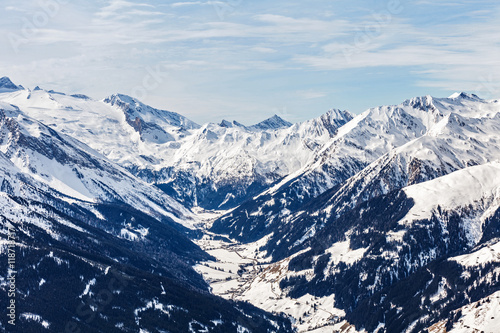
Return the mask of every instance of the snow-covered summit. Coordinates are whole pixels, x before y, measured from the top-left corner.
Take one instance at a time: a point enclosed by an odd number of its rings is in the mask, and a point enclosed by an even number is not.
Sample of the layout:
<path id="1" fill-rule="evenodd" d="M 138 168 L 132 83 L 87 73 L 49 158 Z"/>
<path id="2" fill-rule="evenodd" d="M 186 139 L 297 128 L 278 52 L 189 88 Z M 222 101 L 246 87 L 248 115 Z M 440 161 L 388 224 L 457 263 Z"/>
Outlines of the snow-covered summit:
<path id="1" fill-rule="evenodd" d="M 7 77 L 3 77 L 1 78 L 0 79 L 0 91 L 7 90 L 17 90 L 21 89 L 20 87 L 16 85 Z"/>
<path id="2" fill-rule="evenodd" d="M 263 121 L 249 127 L 249 129 L 254 130 L 273 130 L 291 127 L 293 124 L 283 119 L 277 115 L 276 114 L 271 117 Z"/>
<path id="3" fill-rule="evenodd" d="M 147 105 L 135 98 L 124 94 L 114 94 L 102 100 L 105 103 L 120 109 L 133 121 L 137 118 L 141 119 L 147 122 L 152 122 L 161 125 L 161 124 L 179 127 L 186 129 L 192 129 L 201 128 L 198 124 L 179 114 L 174 112 L 164 110 L 160 110 Z"/>
<path id="4" fill-rule="evenodd" d="M 234 120 L 231 122 L 227 120 L 223 119 L 218 125 L 218 126 L 226 128 L 229 128 L 238 127 L 247 129 L 248 128 L 244 125 L 240 123 L 235 120 Z"/>
<path id="5" fill-rule="evenodd" d="M 224 128 L 240 128 L 244 129 L 248 131 L 256 132 L 267 131 L 272 131 L 282 129 L 290 128 L 293 124 L 283 119 L 277 115 L 275 115 L 265 120 L 251 126 L 246 126 L 242 124 L 235 120 L 231 121 L 224 119 L 217 125 Z"/>
<path id="6" fill-rule="evenodd" d="M 342 125 L 348 122 L 354 118 L 353 114 L 346 110 L 332 109 L 330 109 L 327 113 L 322 116 L 322 119 L 325 120 L 330 123 L 338 125 L 342 124 Z"/>
<path id="7" fill-rule="evenodd" d="M 112 95 L 101 101 L 92 100 L 85 96 L 75 95 L 62 95 L 42 90 L 11 90 L 0 94 L 0 100 L 17 106 L 25 113 L 59 131 L 77 138 L 149 182 L 177 187 L 168 192 L 189 196 L 192 204 L 205 197 L 210 197 L 216 208 L 228 197 L 226 203 L 232 205 L 249 195 L 248 188 L 252 188 L 256 193 L 277 180 L 295 173 L 309 176 L 299 178 L 305 182 L 310 195 L 315 196 L 358 172 L 390 150 L 403 145 L 427 133 L 439 133 L 442 129 L 438 126 L 431 130 L 452 112 L 468 118 L 494 117 L 500 109 L 500 102 L 465 99 L 435 98 L 430 96 L 416 97 L 398 105 L 373 108 L 356 117 L 347 111 L 333 109 L 316 118 L 293 125 L 276 115 L 253 126 L 246 126 L 234 120 L 224 120 L 220 123 L 209 123 L 202 127 L 179 114 L 154 108 L 145 104 L 133 97 L 121 94 Z M 321 179 L 318 183 L 306 177 Z M 231 195 L 240 199 L 233 201 Z"/>
<path id="8" fill-rule="evenodd" d="M 401 106 L 406 107 L 404 106 L 409 107 L 423 111 L 431 112 L 436 111 L 437 111 L 437 107 L 434 105 L 435 100 L 432 96 L 428 95 L 425 96 L 421 96 L 412 98 L 407 100 L 403 102 Z"/>
<path id="9" fill-rule="evenodd" d="M 189 130 L 200 128 L 200 126 L 187 118 L 177 113 L 169 111 L 157 109 L 147 105 L 130 96 L 121 94 L 114 94 L 104 99 L 102 102 L 118 110 L 124 114 L 126 123 L 132 127 L 135 132 L 139 133 L 140 140 L 144 142 L 150 142 L 156 144 L 163 144 L 169 142 L 175 141 L 189 134 Z"/>
<path id="10" fill-rule="evenodd" d="M 465 99 L 475 101 L 483 100 L 481 98 L 474 94 L 471 94 L 463 92 L 455 92 L 455 93 L 449 96 L 448 98 L 451 99 Z"/>

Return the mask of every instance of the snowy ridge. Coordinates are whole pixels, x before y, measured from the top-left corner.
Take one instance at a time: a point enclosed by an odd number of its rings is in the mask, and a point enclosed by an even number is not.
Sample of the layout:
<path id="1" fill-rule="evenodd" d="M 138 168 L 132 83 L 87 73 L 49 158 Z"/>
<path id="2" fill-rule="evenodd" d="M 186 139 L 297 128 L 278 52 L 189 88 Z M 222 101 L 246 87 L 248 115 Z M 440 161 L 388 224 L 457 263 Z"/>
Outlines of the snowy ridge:
<path id="1" fill-rule="evenodd" d="M 180 115 L 173 112 L 160 110 L 152 108 L 129 96 L 120 94 L 115 94 L 103 100 L 103 102 L 119 110 L 124 113 L 126 122 L 140 135 L 140 140 L 158 144 L 163 144 L 168 142 L 177 140 L 189 133 L 188 130 L 199 128 L 199 125 Z"/>
<path id="2" fill-rule="evenodd" d="M 11 166 L 7 166 L 17 177 L 6 177 L 6 181 L 17 183 L 20 178 L 29 178 L 44 184 L 52 190 L 60 193 L 70 198 L 91 202 L 124 202 L 151 214 L 159 216 L 169 216 L 176 220 L 184 220 L 191 215 L 189 211 L 170 197 L 158 190 L 154 190 L 147 184 L 137 179 L 124 169 L 108 161 L 102 156 L 87 146 L 69 137 L 59 134 L 50 128 L 24 115 L 19 111 L 6 111 L 0 110 L 0 150 L 3 161 L 7 160 Z M 12 183 L 10 188 L 16 188 Z"/>
<path id="3" fill-rule="evenodd" d="M 492 244 L 488 244 L 480 249 L 471 253 L 455 257 L 450 258 L 449 260 L 456 261 L 461 265 L 467 267 L 474 267 L 500 261 L 500 241 L 497 240 L 495 243 L 493 240 Z"/>
<path id="4" fill-rule="evenodd" d="M 418 219 L 430 218 L 434 210 L 439 206 L 442 211 L 452 211 L 462 207 L 477 203 L 482 205 L 486 215 L 481 217 L 476 227 L 480 228 L 483 221 L 496 211 L 500 206 L 500 162 L 493 162 L 483 165 L 475 166 L 463 169 L 442 177 L 426 182 L 407 187 L 404 190 L 407 195 L 415 201 L 414 205 L 400 223 L 408 223 L 413 220 Z M 478 238 L 475 234 L 473 238 Z"/>
<path id="5" fill-rule="evenodd" d="M 497 144 L 500 140 L 500 113 L 490 118 L 465 118 L 457 114 L 453 113 L 446 116 L 429 130 L 425 135 L 391 151 L 374 162 L 358 174 L 350 179 L 337 193 L 334 198 L 335 203 L 324 209 L 338 213 L 346 207 L 341 204 L 353 207 L 361 202 L 403 187 L 433 179 L 470 166 L 500 160 L 500 150 Z M 345 196 L 350 196 L 350 201 L 345 200 Z"/>
<path id="6" fill-rule="evenodd" d="M 233 183 L 232 188 L 225 189 L 240 197 L 246 195 L 246 188 L 255 185 L 262 187 L 270 184 L 307 164 L 316 151 L 324 145 L 331 137 L 336 128 L 336 123 L 329 123 L 323 117 L 277 130 L 266 130 L 256 131 L 235 123 L 211 124 L 205 124 L 191 136 L 185 137 L 169 154 L 174 157 L 157 166 L 154 175 L 155 182 L 168 184 L 173 187 L 178 182 L 184 183 L 184 189 L 176 188 L 177 192 L 185 192 L 186 185 L 180 177 L 186 173 L 193 177 L 187 180 L 196 187 L 207 182 L 212 183 L 215 190 Z M 198 198 L 196 204 L 203 205 L 202 198 Z M 224 201 L 220 200 L 216 208 Z M 343 120 L 337 120 L 341 124 Z"/>
<path id="7" fill-rule="evenodd" d="M 487 101 L 465 94 L 458 94 L 449 98 L 435 98 L 427 96 L 410 99 L 398 105 L 370 109 L 338 129 L 329 143 L 317 151 L 314 158 L 304 167 L 215 221 L 212 231 L 225 233 L 244 242 L 257 240 L 266 235 L 266 244 L 263 248 L 276 261 L 284 260 L 308 248 L 312 249 L 291 260 L 288 269 L 299 270 L 305 277 L 283 282 L 285 286 L 293 286 L 288 296 L 298 297 L 307 293 L 326 296 L 334 292 L 343 293 L 343 288 L 335 289 L 336 283 L 345 283 L 367 297 L 404 276 L 410 275 L 449 252 L 467 250 L 498 232 L 497 222 L 500 209 L 498 188 L 500 151 L 498 147 L 500 128 L 500 105 L 498 101 Z M 443 293 L 425 287 L 422 291 L 430 302 L 458 302 L 444 291 L 457 286 L 443 286 Z M 336 293 L 335 307 L 350 307 L 358 305 L 347 294 L 345 299 Z M 418 331 L 431 316 L 409 323 L 401 323 L 409 331 Z M 370 323 L 370 332 L 385 326 L 380 317 L 378 324 Z M 349 317 L 355 321 L 362 321 L 363 310 Z M 484 263 L 495 265 L 496 261 L 493 253 Z M 484 284 L 494 286 L 497 280 L 485 279 Z M 470 261 L 477 260 L 472 253 Z M 342 249 L 345 244 L 350 244 L 347 249 Z M 341 261 L 338 254 L 346 256 Z M 296 204 L 309 201 L 306 205 Z M 378 237 L 383 235 L 382 243 Z M 313 270 L 314 276 L 308 275 Z"/>
<path id="8" fill-rule="evenodd" d="M 368 176 L 369 169 L 364 169 L 389 152 L 424 136 L 433 128 L 455 110 L 466 115 L 474 115 L 473 102 L 460 100 L 436 99 L 428 96 L 408 100 L 398 105 L 373 108 L 357 116 L 350 121 L 330 132 L 331 138 L 327 143 L 318 148 L 309 162 L 270 188 L 254 198 L 258 202 L 251 207 L 244 205 L 232 212 L 230 216 L 222 217 L 223 222 L 216 221 L 215 226 L 217 232 L 227 232 L 236 239 L 244 227 L 249 224 L 253 226 L 249 229 L 263 229 L 263 225 L 279 221 L 282 217 L 283 212 L 289 211 L 290 220 L 294 220 L 293 213 L 298 212 L 301 205 L 329 190 L 342 184 L 343 189 L 338 191 L 339 195 L 332 196 L 332 201 L 338 201 L 332 207 L 343 203 L 355 205 L 359 200 L 346 200 L 352 195 L 361 196 L 362 201 L 371 197 L 363 198 L 362 194 L 373 192 L 373 196 L 388 190 L 390 188 L 374 191 L 373 186 L 369 188 L 362 183 L 369 184 L 372 180 L 378 184 L 380 180 L 379 169 L 373 169 L 373 175 Z M 500 105 L 495 102 L 488 103 L 480 102 L 481 115 L 495 115 L 500 109 Z M 268 209 L 264 213 L 261 207 L 272 200 L 277 203 L 271 213 Z M 398 182 L 387 181 L 393 189 L 401 188 L 404 178 Z M 331 112 L 321 117 L 321 119 L 338 118 L 337 112 Z M 243 210 L 247 211 L 249 216 L 261 216 L 248 222 Z M 353 189 L 360 189 L 360 194 L 351 193 Z M 482 137 L 486 136 L 495 128 L 494 124 L 492 129 Z M 246 238 L 245 233 L 240 238 Z M 457 169 L 450 168 L 449 172 Z M 279 237 L 273 241 L 278 242 Z M 268 229 L 268 233 L 273 231 Z"/>
<path id="9" fill-rule="evenodd" d="M 102 102 L 38 90 L 34 91 L 24 90 L 0 94 L 0 100 L 16 105 L 27 114 L 64 133 L 77 138 L 107 157 L 132 171 L 150 183 L 165 184 L 169 192 L 188 205 L 205 204 L 214 200 L 213 196 L 218 196 L 211 208 L 216 208 L 225 201 L 225 205 L 233 205 L 246 196 L 246 188 L 250 186 L 260 189 L 306 165 L 315 152 L 327 143 L 338 128 L 353 117 L 348 112 L 333 110 L 318 118 L 288 127 L 288 123 L 279 121 L 274 117 L 267 122 L 269 129 L 252 130 L 238 123 L 227 126 L 208 124 L 201 127 L 177 114 L 152 108 L 126 95 L 112 95 Z M 235 200 L 226 201 L 226 194 L 217 192 L 220 187 L 235 193 Z M 275 128 L 279 123 L 286 124 L 284 128 Z M 177 187 L 177 183 L 183 183 L 183 189 Z"/>
<path id="10" fill-rule="evenodd" d="M 451 323 L 451 328 L 446 328 L 448 321 L 441 321 L 428 328 L 429 333 L 446 333 L 444 332 L 455 333 L 484 332 L 490 332 L 492 333 L 498 331 L 498 315 L 500 312 L 500 290 L 494 293 L 477 301 L 467 305 L 457 310 L 453 311 L 453 314 L 456 319 L 455 323 Z"/>
<path id="11" fill-rule="evenodd" d="M 174 112 L 159 110 L 146 105 L 134 98 L 123 94 L 115 94 L 104 99 L 103 102 L 119 108 L 124 112 L 132 119 L 141 118 L 147 122 L 154 122 L 166 127 L 167 125 L 188 129 L 195 129 L 200 127 L 199 125 L 184 117 Z"/>

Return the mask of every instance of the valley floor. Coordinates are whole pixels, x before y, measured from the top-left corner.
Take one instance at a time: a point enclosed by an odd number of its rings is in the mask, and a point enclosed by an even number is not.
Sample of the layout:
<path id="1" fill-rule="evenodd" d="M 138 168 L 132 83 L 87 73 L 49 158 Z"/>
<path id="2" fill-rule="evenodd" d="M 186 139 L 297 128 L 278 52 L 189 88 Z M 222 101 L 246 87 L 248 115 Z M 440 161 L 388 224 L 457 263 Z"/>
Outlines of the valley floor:
<path id="1" fill-rule="evenodd" d="M 199 219 L 195 225 L 203 231 L 204 236 L 196 241 L 198 245 L 216 259 L 199 263 L 194 267 L 210 285 L 214 294 L 224 298 L 239 301 L 245 301 L 268 312 L 275 313 L 283 313 L 290 317 L 298 333 L 354 333 L 358 332 L 355 327 L 345 320 L 345 312 L 334 307 L 335 295 L 321 298 L 307 294 L 300 298 L 291 298 L 285 291 L 280 288 L 279 282 L 283 279 L 298 274 L 288 269 L 288 262 L 302 252 L 272 264 L 266 253 L 259 250 L 266 242 L 268 237 L 249 244 L 242 244 L 223 235 L 215 234 L 207 230 L 213 220 L 220 216 L 221 212 L 210 212 L 201 210 L 196 212 Z M 500 293 L 497 292 L 477 302 L 469 304 L 460 309 L 461 319 L 453 327 L 450 332 L 468 332 L 472 330 L 476 332 L 499 332 L 495 326 L 499 323 L 494 319 L 498 314 L 500 307 Z M 452 258 L 467 263 L 487 262 L 491 256 L 498 257 L 498 243 L 492 246 L 468 255 Z M 436 333 L 446 333 L 446 321 L 441 321 L 428 328 L 429 332 Z M 383 327 L 382 323 L 376 330 Z M 314 275 L 312 271 L 306 274 Z"/>
<path id="2" fill-rule="evenodd" d="M 284 313 L 291 318 L 298 332 L 324 333 L 339 332 L 356 332 L 353 326 L 342 319 L 345 315 L 343 310 L 334 308 L 334 296 L 319 298 L 308 294 L 300 298 L 291 298 L 280 288 L 279 283 L 285 276 L 293 276 L 295 273 L 288 270 L 288 264 L 293 256 L 275 263 L 269 263 L 266 253 L 258 250 L 265 243 L 266 237 L 257 242 L 243 245 L 235 241 L 227 238 L 204 230 L 204 236 L 196 242 L 200 247 L 214 257 L 217 261 L 207 261 L 199 264 L 194 267 L 210 285 L 214 294 L 224 298 L 240 301 L 246 301 L 266 311 L 276 313 Z"/>

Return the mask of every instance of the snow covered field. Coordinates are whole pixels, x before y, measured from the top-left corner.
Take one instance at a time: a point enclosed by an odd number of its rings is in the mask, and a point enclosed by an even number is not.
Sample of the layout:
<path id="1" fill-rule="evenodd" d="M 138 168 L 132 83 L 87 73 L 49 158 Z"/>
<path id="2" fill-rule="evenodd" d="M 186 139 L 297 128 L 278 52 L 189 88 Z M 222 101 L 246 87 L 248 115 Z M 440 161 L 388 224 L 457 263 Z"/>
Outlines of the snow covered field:
<path id="1" fill-rule="evenodd" d="M 215 235 L 207 233 L 197 244 L 218 260 L 216 261 L 209 261 L 196 265 L 195 269 L 203 275 L 206 281 L 210 283 L 213 293 L 228 299 L 247 301 L 256 306 L 270 312 L 279 313 L 283 312 L 292 318 L 299 332 L 332 332 L 335 326 L 336 330 L 343 328 L 343 332 L 352 332 L 356 330 L 348 330 L 351 326 L 341 319 L 345 316 L 344 310 L 334 309 L 334 295 L 322 298 L 315 297 L 308 294 L 296 299 L 286 296 L 284 291 L 280 289 L 279 282 L 284 278 L 298 274 L 288 270 L 288 264 L 291 259 L 300 253 L 281 261 L 270 264 L 264 253 L 258 250 L 265 243 L 266 239 L 243 246 L 232 240 L 222 240 Z"/>
<path id="2" fill-rule="evenodd" d="M 451 330 L 447 331 L 445 327 L 446 322 L 442 321 L 435 324 L 429 328 L 429 333 L 469 333 L 473 332 L 496 333 L 500 331 L 500 291 L 497 291 L 489 296 L 478 301 L 467 305 L 453 312 L 456 313 L 461 313 L 460 318 L 457 323 L 454 324 Z"/>

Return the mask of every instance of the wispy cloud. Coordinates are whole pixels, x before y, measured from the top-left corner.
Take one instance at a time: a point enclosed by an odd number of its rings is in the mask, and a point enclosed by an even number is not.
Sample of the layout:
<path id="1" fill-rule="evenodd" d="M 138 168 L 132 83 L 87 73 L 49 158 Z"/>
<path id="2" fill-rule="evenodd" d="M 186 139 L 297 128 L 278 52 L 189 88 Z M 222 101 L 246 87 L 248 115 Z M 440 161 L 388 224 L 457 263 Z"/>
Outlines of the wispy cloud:
<path id="1" fill-rule="evenodd" d="M 350 69 L 377 68 L 420 68 L 420 70 L 412 70 L 412 74 L 419 75 L 416 85 L 439 88 L 446 90 L 461 88 L 473 90 L 477 87 L 480 76 L 491 73 L 500 80 L 500 65 L 498 61 L 500 54 L 500 27 L 497 23 L 500 19 L 499 11 L 491 12 L 487 21 L 469 23 L 437 24 L 430 26 L 420 26 L 406 22 L 393 22 L 387 31 L 383 31 L 367 43 L 358 45 L 353 42 L 336 42 L 324 45 L 322 53 L 310 54 L 301 54 L 294 56 L 294 61 L 318 70 L 329 70 L 334 71 Z"/>
<path id="2" fill-rule="evenodd" d="M 302 91 L 298 91 L 296 92 L 298 96 L 302 98 L 307 100 L 310 99 L 314 99 L 321 98 L 327 96 L 327 93 L 322 91 L 308 90 L 304 90 Z"/>
<path id="3" fill-rule="evenodd" d="M 277 50 L 272 48 L 259 46 L 254 46 L 256 47 L 252 47 L 251 50 L 256 52 L 263 53 L 272 54 L 278 52 Z"/>
<path id="4" fill-rule="evenodd" d="M 5 7 L 5 10 L 8 11 L 26 12 L 26 10 L 22 8 L 13 6 L 9 6 Z"/>
<path id="5" fill-rule="evenodd" d="M 116 15 L 120 15 L 120 13 L 119 13 L 122 9 L 138 7 L 154 8 L 154 6 L 146 3 L 136 3 L 123 0 L 111 0 L 108 5 L 102 8 L 100 8 L 102 9 L 95 14 L 100 17 L 105 18 L 111 17 Z"/>
<path id="6" fill-rule="evenodd" d="M 225 4 L 224 2 L 220 1 L 193 1 L 191 2 L 176 2 L 170 5 L 172 7 L 181 7 L 194 6 L 215 5 L 221 5 Z"/>

